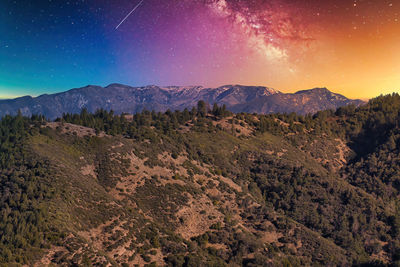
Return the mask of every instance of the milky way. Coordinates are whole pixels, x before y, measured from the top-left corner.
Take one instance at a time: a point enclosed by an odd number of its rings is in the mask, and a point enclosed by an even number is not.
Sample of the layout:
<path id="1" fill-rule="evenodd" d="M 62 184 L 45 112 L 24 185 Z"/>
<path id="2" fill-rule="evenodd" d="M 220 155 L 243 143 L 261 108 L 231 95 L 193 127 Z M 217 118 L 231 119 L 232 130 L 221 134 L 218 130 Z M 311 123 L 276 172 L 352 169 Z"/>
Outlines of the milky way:
<path id="1" fill-rule="evenodd" d="M 383 0 L 340 0 L 336 1 L 304 0 L 146 0 L 116 31 L 115 27 L 138 2 L 129 0 L 81 0 L 77 1 L 43 0 L 34 1 L 4 0 L 0 3 L 0 96 L 48 93 L 91 84 L 105 85 L 115 82 L 137 85 L 157 84 L 162 85 L 193 85 L 216 86 L 227 84 L 268 85 L 287 92 L 319 86 L 324 86 L 352 97 L 368 97 L 397 90 L 400 86 L 400 51 L 400 26 L 399 21 L 400 3 Z"/>
<path id="2" fill-rule="evenodd" d="M 214 11 L 216 15 L 227 18 L 232 21 L 235 27 L 244 34 L 248 41 L 248 45 L 261 53 L 267 60 L 282 59 L 288 57 L 288 42 L 298 41 L 299 45 L 304 42 L 312 40 L 302 28 L 300 19 L 296 19 L 290 12 L 282 10 L 281 2 L 273 1 L 266 2 L 264 1 L 250 1 L 246 2 L 234 1 L 219 0 L 215 1 L 209 1 L 208 6 Z"/>

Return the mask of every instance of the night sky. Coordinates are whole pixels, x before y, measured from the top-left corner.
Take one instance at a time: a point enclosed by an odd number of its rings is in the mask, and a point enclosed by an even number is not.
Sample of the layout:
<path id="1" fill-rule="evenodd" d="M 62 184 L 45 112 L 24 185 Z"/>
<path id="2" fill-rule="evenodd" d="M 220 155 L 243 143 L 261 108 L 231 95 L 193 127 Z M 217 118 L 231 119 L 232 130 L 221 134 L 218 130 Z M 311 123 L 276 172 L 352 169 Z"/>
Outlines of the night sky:
<path id="1" fill-rule="evenodd" d="M 135 0 L 89 0 L 71 1 L 49 0 L 0 0 L 0 97 L 10 97 L 28 94 L 33 95 L 57 92 L 72 88 L 93 84 L 105 86 L 111 83 L 121 83 L 134 86 L 151 85 L 189 85 L 220 86 L 226 84 L 265 85 L 286 92 L 323 86 L 350 97 L 367 98 L 400 90 L 400 1 L 374 0 L 340 0 L 336 1 L 302 0 L 145 0 L 117 30 L 116 26 L 141 1 Z"/>

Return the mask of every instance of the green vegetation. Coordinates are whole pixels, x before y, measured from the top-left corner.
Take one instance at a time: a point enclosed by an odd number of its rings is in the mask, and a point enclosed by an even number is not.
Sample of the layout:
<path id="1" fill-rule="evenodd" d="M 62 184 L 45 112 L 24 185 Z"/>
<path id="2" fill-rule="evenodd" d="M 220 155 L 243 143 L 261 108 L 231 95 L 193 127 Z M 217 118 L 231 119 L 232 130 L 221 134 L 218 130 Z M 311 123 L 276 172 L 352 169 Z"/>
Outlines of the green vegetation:
<path id="1" fill-rule="evenodd" d="M 34 258 L 40 248 L 48 247 L 53 242 L 64 237 L 58 230 L 53 228 L 51 222 L 48 211 L 48 204 L 52 199 L 55 193 L 55 188 L 51 188 L 48 183 L 51 178 L 51 172 L 47 168 L 48 164 L 44 161 L 35 159 L 29 155 L 32 154 L 25 147 L 26 141 L 30 136 L 39 132 L 41 122 L 44 119 L 40 117 L 33 117 L 31 121 L 19 115 L 15 117 L 5 116 L 0 123 L 0 165 L 1 169 L 0 178 L 0 264 L 14 262 L 22 264 L 27 263 Z"/>
<path id="2" fill-rule="evenodd" d="M 192 110 L 159 113 L 146 111 L 133 115 L 115 115 L 112 111 L 100 110 L 92 115 L 85 110 L 78 114 L 66 114 L 55 122 L 48 122 L 40 115 L 29 118 L 5 116 L 0 122 L 0 264 L 30 264 L 43 261 L 45 255 L 55 264 L 91 266 L 109 264 L 117 266 L 147 265 L 190 266 L 252 266 L 357 265 L 398 266 L 400 262 L 400 126 L 400 95 L 380 96 L 361 107 L 350 106 L 303 116 L 293 114 L 232 114 L 224 107 L 212 106 L 202 101 Z M 79 129 L 76 124 L 94 129 L 94 135 L 85 128 Z"/>

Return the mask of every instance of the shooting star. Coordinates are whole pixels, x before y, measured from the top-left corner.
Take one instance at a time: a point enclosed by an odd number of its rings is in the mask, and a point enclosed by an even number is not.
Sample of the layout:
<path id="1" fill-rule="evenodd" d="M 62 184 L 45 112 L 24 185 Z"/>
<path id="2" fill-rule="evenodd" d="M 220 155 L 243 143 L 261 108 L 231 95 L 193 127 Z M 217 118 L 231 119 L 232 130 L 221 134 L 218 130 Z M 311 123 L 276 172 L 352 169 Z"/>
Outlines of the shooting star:
<path id="1" fill-rule="evenodd" d="M 117 30 L 124 22 L 140 5 L 145 1 L 143 0 L 141 0 L 128 14 L 118 25 L 115 29 Z"/>

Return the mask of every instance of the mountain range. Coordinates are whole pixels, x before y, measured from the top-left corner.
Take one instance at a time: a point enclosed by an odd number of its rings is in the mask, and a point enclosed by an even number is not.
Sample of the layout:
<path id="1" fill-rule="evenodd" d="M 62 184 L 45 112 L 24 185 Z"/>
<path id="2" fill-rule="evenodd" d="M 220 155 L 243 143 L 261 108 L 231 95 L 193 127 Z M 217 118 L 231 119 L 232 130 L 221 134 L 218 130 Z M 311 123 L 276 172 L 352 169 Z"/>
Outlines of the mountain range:
<path id="1" fill-rule="evenodd" d="M 215 88 L 206 88 L 199 86 L 180 87 L 176 86 L 163 87 L 155 86 L 135 87 L 119 84 L 111 84 L 105 87 L 90 85 L 82 88 L 78 88 L 55 94 L 46 94 L 36 97 L 26 96 L 9 100 L 0 100 L 0 116 L 17 114 L 19 110 L 26 116 L 30 116 L 34 114 L 41 114 L 51 119 L 61 117 L 63 113 L 79 113 L 84 107 L 90 112 L 94 112 L 98 109 L 112 110 L 116 113 L 137 113 L 144 109 L 157 111 L 176 110 L 181 110 L 195 106 L 199 100 L 203 100 L 210 104 L 226 105 L 228 109 L 236 113 L 245 112 L 264 114 L 273 113 L 286 113 L 295 112 L 299 114 L 315 113 L 321 110 L 332 109 L 351 104 L 358 106 L 365 102 L 358 100 L 351 100 L 339 94 L 332 93 L 327 88 L 318 88 L 291 93 L 284 93 L 267 87 L 255 86 L 228 85 Z"/>

